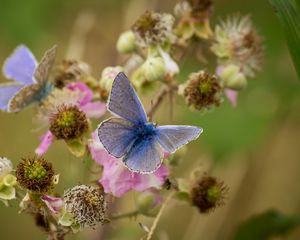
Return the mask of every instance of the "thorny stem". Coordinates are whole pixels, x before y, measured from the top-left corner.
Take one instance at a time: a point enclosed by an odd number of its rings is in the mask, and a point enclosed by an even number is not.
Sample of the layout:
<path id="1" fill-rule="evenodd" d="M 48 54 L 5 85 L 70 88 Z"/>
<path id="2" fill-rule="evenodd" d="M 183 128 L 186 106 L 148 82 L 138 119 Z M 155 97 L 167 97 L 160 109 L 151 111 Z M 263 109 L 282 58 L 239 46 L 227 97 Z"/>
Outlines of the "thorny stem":
<path id="1" fill-rule="evenodd" d="M 159 221 L 162 215 L 162 214 L 169 202 L 172 198 L 175 192 L 173 191 L 167 198 L 161 207 L 155 219 L 154 220 L 154 221 L 149 232 L 146 240 L 151 240 L 151 239 Z"/>

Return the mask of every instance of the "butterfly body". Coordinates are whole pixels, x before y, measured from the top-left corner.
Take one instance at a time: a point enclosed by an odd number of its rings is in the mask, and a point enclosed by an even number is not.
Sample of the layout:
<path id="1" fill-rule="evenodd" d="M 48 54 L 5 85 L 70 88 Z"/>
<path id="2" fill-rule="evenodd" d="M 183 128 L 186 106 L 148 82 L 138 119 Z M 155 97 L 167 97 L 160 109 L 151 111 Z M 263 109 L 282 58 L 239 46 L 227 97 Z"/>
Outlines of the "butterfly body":
<path id="1" fill-rule="evenodd" d="M 56 52 L 56 47 L 49 49 L 44 55 L 40 63 L 38 65 L 30 49 L 22 45 L 18 47 L 6 61 L 3 68 L 4 75 L 8 78 L 12 79 L 15 81 L 5 84 L 0 84 L 0 101 L 0 109 L 9 112 L 18 112 L 33 103 L 42 101 L 53 89 L 53 85 L 48 80 L 49 73 L 54 63 Z"/>
<path id="2" fill-rule="evenodd" d="M 108 104 L 108 109 L 116 116 L 102 122 L 98 128 L 98 135 L 100 140 L 104 147 L 109 153 L 117 158 L 121 158 L 124 163 L 131 171 L 141 173 L 148 174 L 154 172 L 161 165 L 164 151 L 171 153 L 175 152 L 176 150 L 190 141 L 195 139 L 202 133 L 202 129 L 197 127 L 191 126 L 175 125 L 159 126 L 147 121 L 147 117 L 145 112 L 137 95 L 130 82 L 124 73 L 119 73 L 114 80 Z"/>

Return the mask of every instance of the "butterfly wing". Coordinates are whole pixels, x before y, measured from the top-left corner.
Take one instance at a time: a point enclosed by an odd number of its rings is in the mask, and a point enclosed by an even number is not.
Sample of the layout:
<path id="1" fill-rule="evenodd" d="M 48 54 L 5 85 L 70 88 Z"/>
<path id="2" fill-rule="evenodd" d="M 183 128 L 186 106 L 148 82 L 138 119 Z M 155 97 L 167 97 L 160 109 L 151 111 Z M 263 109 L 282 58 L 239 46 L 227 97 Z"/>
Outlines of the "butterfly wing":
<path id="1" fill-rule="evenodd" d="M 6 111 L 8 110 L 8 104 L 9 102 L 17 92 L 19 92 L 23 85 L 18 84 L 14 83 L 10 84 L 1 84 L 0 87 L 0 108 L 1 110 Z"/>
<path id="2" fill-rule="evenodd" d="M 126 120 L 119 118 L 111 118 L 105 121 L 104 121 L 99 125 L 98 130 L 98 136 L 105 149 L 109 152 L 108 153 L 118 158 L 122 157 L 128 150 L 132 145 L 136 137 L 135 133 L 135 129 L 134 125 L 130 122 Z"/>
<path id="3" fill-rule="evenodd" d="M 41 101 L 42 99 L 48 95 L 52 88 L 52 85 L 44 84 L 43 85 L 39 84 L 30 84 L 32 85 L 25 86 L 10 99 L 8 106 L 8 111 L 11 112 L 18 112 L 33 103 Z"/>
<path id="4" fill-rule="evenodd" d="M 124 156 L 123 161 L 124 163 L 131 171 L 146 174 L 152 173 L 153 172 L 159 168 L 162 162 L 163 155 L 163 151 L 157 140 L 155 136 L 153 137 L 144 139 L 140 141 L 139 139 L 135 141 L 135 142 L 131 147 L 128 153 Z"/>
<path id="5" fill-rule="evenodd" d="M 38 65 L 34 73 L 34 78 L 35 78 L 37 82 L 41 84 L 46 82 L 48 79 L 49 74 L 54 64 L 55 59 L 56 55 L 56 51 L 57 47 L 55 46 L 48 50 L 47 50 L 42 58 L 41 62 Z"/>
<path id="6" fill-rule="evenodd" d="M 35 83 L 35 79 L 33 77 L 35 69 L 36 69 L 37 63 L 35 58 L 31 52 L 26 46 L 22 45 L 18 46 L 20 47 L 17 47 L 10 57 L 8 58 L 4 64 L 3 68 L 3 72 L 6 77 L 14 80 L 22 84 L 27 85 Z"/>
<path id="7" fill-rule="evenodd" d="M 113 113 L 129 121 L 134 124 L 138 125 L 147 122 L 147 117 L 142 105 L 134 89 L 129 80 L 124 73 L 120 72 L 116 77 L 113 83 L 111 92 L 108 104 L 108 109 Z"/>
<path id="8" fill-rule="evenodd" d="M 165 150 L 171 153 L 175 152 L 177 149 L 191 141 L 194 140 L 199 137 L 203 130 L 204 129 L 192 126 L 184 126 L 168 125 L 164 125 L 166 126 L 161 126 L 157 127 L 157 129 L 158 141 L 163 148 Z"/>

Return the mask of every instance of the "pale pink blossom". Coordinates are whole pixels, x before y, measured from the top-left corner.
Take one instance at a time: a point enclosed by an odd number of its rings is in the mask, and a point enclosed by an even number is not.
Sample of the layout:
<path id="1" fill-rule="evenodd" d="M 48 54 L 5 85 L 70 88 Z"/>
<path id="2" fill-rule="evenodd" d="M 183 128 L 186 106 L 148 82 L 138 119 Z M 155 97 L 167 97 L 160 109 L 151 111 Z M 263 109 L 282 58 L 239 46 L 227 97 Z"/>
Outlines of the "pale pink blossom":
<path id="1" fill-rule="evenodd" d="M 103 166 L 103 171 L 101 179 L 99 181 L 103 186 L 105 192 L 110 193 L 116 197 L 120 197 L 130 190 L 135 190 L 141 192 L 152 189 L 159 189 L 164 183 L 169 173 L 168 169 L 165 165 L 161 165 L 154 173 L 150 174 L 143 174 L 135 173 L 131 172 L 128 168 L 126 168 L 121 159 L 118 159 L 108 154 L 97 137 L 97 133 L 93 132 L 92 137 L 89 147 L 92 157 L 99 165 Z"/>

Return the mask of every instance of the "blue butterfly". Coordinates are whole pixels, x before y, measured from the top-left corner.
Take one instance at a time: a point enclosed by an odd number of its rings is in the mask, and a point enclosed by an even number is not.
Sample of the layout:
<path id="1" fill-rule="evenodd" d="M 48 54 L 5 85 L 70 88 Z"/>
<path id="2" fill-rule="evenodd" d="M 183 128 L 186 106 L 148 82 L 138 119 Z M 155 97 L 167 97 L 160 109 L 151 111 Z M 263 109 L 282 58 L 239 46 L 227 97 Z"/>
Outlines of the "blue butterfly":
<path id="1" fill-rule="evenodd" d="M 157 126 L 152 123 L 147 121 L 147 117 L 144 109 L 138 97 L 129 80 L 124 73 L 120 72 L 116 77 L 113 83 L 111 92 L 108 103 L 108 109 L 117 116 L 104 121 L 98 126 L 98 136 L 105 149 L 112 155 L 117 158 L 121 158 L 130 171 L 141 173 L 152 173 L 161 166 L 164 150 L 170 153 L 174 152 L 179 148 L 191 141 L 199 137 L 203 130 L 200 128 L 192 126 L 181 126 L 173 125 Z"/>
<path id="2" fill-rule="evenodd" d="M 18 112 L 32 103 L 39 102 L 49 94 L 53 87 L 53 85 L 48 81 L 48 77 L 54 63 L 56 54 L 56 46 L 46 51 L 40 63 L 38 65 L 35 58 L 29 49 L 25 45 L 20 45 L 5 62 L 3 68 L 3 72 L 6 77 L 16 81 L 3 84 L 0 84 L 0 109 L 9 112 Z"/>

